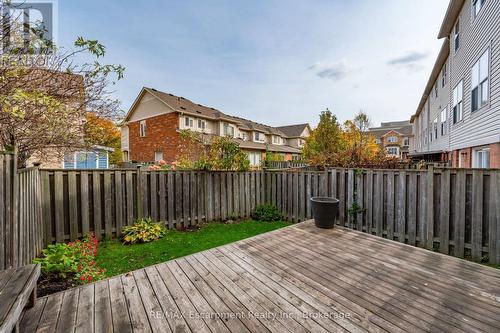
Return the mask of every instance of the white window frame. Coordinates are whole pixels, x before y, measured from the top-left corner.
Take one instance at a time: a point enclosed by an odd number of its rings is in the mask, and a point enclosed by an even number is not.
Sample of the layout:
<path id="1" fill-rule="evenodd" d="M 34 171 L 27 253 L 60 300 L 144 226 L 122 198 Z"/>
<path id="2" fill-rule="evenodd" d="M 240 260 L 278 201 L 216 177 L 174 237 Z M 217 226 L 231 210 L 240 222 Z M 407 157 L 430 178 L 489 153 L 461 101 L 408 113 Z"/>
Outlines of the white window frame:
<path id="1" fill-rule="evenodd" d="M 457 19 L 457 21 L 454 27 L 454 36 L 453 40 L 454 44 L 454 50 L 456 54 L 459 49 L 460 49 L 460 19 Z"/>
<path id="2" fill-rule="evenodd" d="M 164 160 L 163 156 L 163 152 L 161 151 L 155 151 L 154 155 L 155 161 L 155 163 L 157 163 L 161 160 Z"/>
<path id="3" fill-rule="evenodd" d="M 147 126 L 146 121 L 147 120 L 141 120 L 140 123 L 140 137 L 146 137 Z"/>
<path id="4" fill-rule="evenodd" d="M 223 132 L 224 136 L 234 137 L 234 127 L 228 123 L 224 123 L 223 126 Z"/>
<path id="5" fill-rule="evenodd" d="M 395 147 L 391 146 L 393 147 L 387 147 L 386 150 L 388 155 L 395 156 L 399 156 L 399 147 Z M 395 150 L 395 154 L 391 153 L 391 150 Z"/>
<path id="6" fill-rule="evenodd" d="M 472 167 L 475 168 L 490 168 L 490 148 L 479 148 L 477 149 L 473 149 L 472 156 Z"/>
<path id="7" fill-rule="evenodd" d="M 406 136 L 403 140 L 403 146 L 409 146 L 409 138 L 407 137 Z"/>
<path id="8" fill-rule="evenodd" d="M 396 143 L 398 141 L 396 136 L 390 136 L 387 138 L 387 142 L 392 143 Z"/>
<path id="9" fill-rule="evenodd" d="M 471 16 L 473 20 L 480 14 L 482 8 L 483 8 L 486 1 L 487 0 L 472 0 L 471 3 L 471 10 L 472 14 Z"/>
<path id="10" fill-rule="evenodd" d="M 433 127 L 434 139 L 437 139 L 438 137 L 438 118 L 437 115 L 433 122 Z"/>
<path id="11" fill-rule="evenodd" d="M 442 136 L 446 135 L 447 131 L 446 124 L 447 126 L 447 107 L 445 107 L 441 112 L 440 116 L 440 120 L 441 136 Z"/>
<path id="12" fill-rule="evenodd" d="M 198 119 L 197 123 L 198 129 L 199 129 L 203 131 L 206 129 L 206 121 L 201 119 Z"/>
<path id="13" fill-rule="evenodd" d="M 481 109 L 483 107 L 488 104 L 489 100 L 490 73 L 489 72 L 490 62 L 490 58 L 489 47 L 480 57 L 474 64 L 471 69 L 471 113 Z M 476 94 L 476 100 L 472 97 Z M 478 105 L 474 105 L 474 101 L 476 101 Z"/>
<path id="14" fill-rule="evenodd" d="M 185 116 L 184 119 L 184 126 L 188 128 L 193 128 L 194 126 L 193 118 Z"/>
<path id="15" fill-rule="evenodd" d="M 445 87 L 447 79 L 447 65 L 446 62 L 443 66 L 441 73 L 442 78 L 441 79 L 442 87 Z"/>
<path id="16" fill-rule="evenodd" d="M 457 124 L 463 120 L 463 80 L 461 80 L 455 87 L 453 90 L 453 113 L 452 111 L 453 119 L 453 124 Z"/>

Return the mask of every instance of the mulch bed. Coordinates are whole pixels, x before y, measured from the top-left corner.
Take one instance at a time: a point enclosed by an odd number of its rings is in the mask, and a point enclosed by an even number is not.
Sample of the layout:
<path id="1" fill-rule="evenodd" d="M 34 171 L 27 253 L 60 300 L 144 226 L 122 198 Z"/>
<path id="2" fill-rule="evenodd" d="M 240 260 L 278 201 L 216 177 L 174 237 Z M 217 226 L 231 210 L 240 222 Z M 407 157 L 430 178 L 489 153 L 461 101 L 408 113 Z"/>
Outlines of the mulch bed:
<path id="1" fill-rule="evenodd" d="M 73 287 L 78 286 L 74 281 L 74 274 L 67 274 L 65 279 L 56 274 L 41 273 L 37 283 L 37 297 L 40 297 L 52 294 L 58 292 L 66 290 Z"/>

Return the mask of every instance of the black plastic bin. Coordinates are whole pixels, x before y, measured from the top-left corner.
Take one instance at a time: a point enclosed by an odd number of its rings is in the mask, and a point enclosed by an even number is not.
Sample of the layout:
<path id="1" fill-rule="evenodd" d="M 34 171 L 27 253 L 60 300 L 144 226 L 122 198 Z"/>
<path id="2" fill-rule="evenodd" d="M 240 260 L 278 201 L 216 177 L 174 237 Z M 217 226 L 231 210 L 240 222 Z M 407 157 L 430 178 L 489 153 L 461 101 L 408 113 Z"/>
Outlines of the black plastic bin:
<path id="1" fill-rule="evenodd" d="M 320 228 L 330 229 L 334 227 L 336 218 L 338 213 L 339 205 L 339 200 L 335 198 L 329 197 L 312 197 L 311 199 L 313 217 L 315 222 L 315 225 Z"/>

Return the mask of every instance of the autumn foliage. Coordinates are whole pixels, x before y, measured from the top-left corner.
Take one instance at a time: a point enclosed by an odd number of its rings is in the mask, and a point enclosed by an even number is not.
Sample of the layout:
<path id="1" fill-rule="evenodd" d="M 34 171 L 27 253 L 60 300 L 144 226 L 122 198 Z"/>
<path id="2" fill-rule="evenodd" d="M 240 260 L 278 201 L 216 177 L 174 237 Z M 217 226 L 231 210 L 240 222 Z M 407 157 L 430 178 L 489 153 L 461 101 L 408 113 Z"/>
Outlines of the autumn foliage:
<path id="1" fill-rule="evenodd" d="M 383 166 L 392 167 L 398 161 L 393 158 L 387 157 L 385 151 L 375 142 L 375 138 L 368 133 L 369 121 L 367 115 L 361 112 L 352 120 L 348 120 L 342 126 L 334 115 L 328 110 L 320 113 L 320 121 L 316 129 L 312 131 L 310 136 L 307 140 L 303 150 L 304 158 L 308 161 L 310 165 L 321 167 L 333 166 L 340 167 L 367 167 L 372 166 L 385 167 Z"/>

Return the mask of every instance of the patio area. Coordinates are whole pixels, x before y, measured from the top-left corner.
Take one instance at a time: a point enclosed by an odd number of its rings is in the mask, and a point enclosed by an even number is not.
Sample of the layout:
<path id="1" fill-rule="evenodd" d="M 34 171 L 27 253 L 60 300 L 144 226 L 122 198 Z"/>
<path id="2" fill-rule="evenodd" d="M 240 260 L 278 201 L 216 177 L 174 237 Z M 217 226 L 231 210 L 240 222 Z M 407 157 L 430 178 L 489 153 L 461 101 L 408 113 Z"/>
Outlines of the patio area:
<path id="1" fill-rule="evenodd" d="M 491 332 L 500 330 L 500 271 L 473 263 L 347 229 L 320 230 L 310 221 L 302 223 L 213 249 L 38 299 L 34 307 L 25 312 L 20 325 L 20 332 L 269 332 L 387 332 Z"/>

